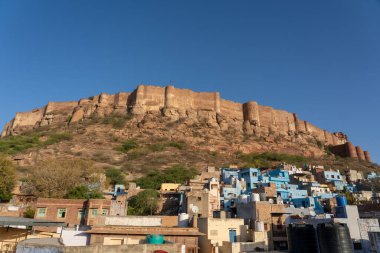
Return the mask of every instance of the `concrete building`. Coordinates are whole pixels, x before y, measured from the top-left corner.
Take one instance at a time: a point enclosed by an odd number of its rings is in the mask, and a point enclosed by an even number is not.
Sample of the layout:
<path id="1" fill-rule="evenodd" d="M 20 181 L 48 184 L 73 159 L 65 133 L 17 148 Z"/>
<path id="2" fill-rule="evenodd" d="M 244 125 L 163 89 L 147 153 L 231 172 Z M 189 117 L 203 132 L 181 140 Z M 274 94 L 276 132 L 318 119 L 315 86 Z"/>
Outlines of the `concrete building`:
<path id="1" fill-rule="evenodd" d="M 222 168 L 222 175 L 221 179 L 224 184 L 231 185 L 232 183 L 232 179 L 235 178 L 239 178 L 239 169 L 229 168 Z"/>
<path id="2" fill-rule="evenodd" d="M 285 222 L 287 217 L 289 213 L 285 210 L 285 205 L 281 204 L 273 204 L 267 201 L 257 201 L 259 202 L 239 203 L 237 205 L 237 217 L 244 219 L 248 222 L 263 222 L 263 231 L 267 237 L 268 245 L 268 250 L 280 250 L 287 249 L 287 238 Z"/>
<path id="3" fill-rule="evenodd" d="M 239 171 L 239 175 L 238 175 L 240 180 L 244 180 L 246 183 L 246 192 L 242 192 L 245 193 L 249 193 L 254 189 L 261 185 L 262 183 L 262 177 L 260 169 L 254 168 L 247 168 Z"/>
<path id="4" fill-rule="evenodd" d="M 198 218 L 198 224 L 199 232 L 205 234 L 199 238 L 200 253 L 205 253 L 216 252 L 215 250 L 223 247 L 223 243 L 228 242 L 236 243 L 237 242 L 247 242 L 248 236 L 248 227 L 244 225 L 244 219 L 228 218 Z"/>
<path id="5" fill-rule="evenodd" d="M 35 219 L 44 219 L 66 223 L 68 227 L 73 227 L 76 225 L 95 225 L 95 218 L 99 215 L 109 215 L 112 204 L 112 200 L 100 199 L 91 199 L 87 200 L 83 199 L 65 199 L 43 198 L 38 198 L 36 205 Z M 51 230 L 51 228 L 36 227 L 37 230 L 54 232 L 56 230 Z"/>
<path id="6" fill-rule="evenodd" d="M 297 170 L 292 172 L 294 173 L 290 174 L 290 183 L 297 184 L 299 184 L 313 182 L 315 181 L 314 175 L 309 171 L 305 171 L 300 169 Z"/>
<path id="7" fill-rule="evenodd" d="M 310 183 L 303 185 L 302 188 L 306 189 L 309 196 L 325 198 L 330 198 L 334 197 L 334 195 L 331 191 L 327 184 L 321 184 L 317 182 L 310 182 Z"/>
<path id="8" fill-rule="evenodd" d="M 380 174 L 379 176 L 377 173 L 373 171 L 371 172 L 367 175 L 367 179 L 370 180 L 378 178 L 380 178 Z"/>
<path id="9" fill-rule="evenodd" d="M 347 182 L 354 183 L 355 183 L 360 180 L 363 180 L 364 178 L 363 173 L 359 171 L 351 169 L 347 169 L 346 171 L 345 169 L 345 174 Z"/>
<path id="10" fill-rule="evenodd" d="M 313 170 L 313 172 L 315 176 L 317 181 L 321 184 L 330 184 L 333 190 L 342 191 L 344 188 L 346 184 L 344 180 L 343 181 L 343 177 L 340 173 L 338 169 L 337 171 L 331 170 L 328 171 L 324 170 Z"/>
<path id="11" fill-rule="evenodd" d="M 236 203 L 238 198 L 242 193 L 246 191 L 246 183 L 244 180 L 240 180 L 236 177 L 233 177 L 228 181 L 232 183 L 229 185 L 225 184 L 222 186 L 220 199 L 221 201 L 221 207 L 226 211 L 230 211 L 231 209 L 236 207 Z"/>
<path id="12" fill-rule="evenodd" d="M 96 244 L 84 246 L 65 246 L 60 244 L 59 238 L 42 238 L 40 239 L 32 239 L 26 240 L 18 244 L 16 252 L 48 252 L 83 253 L 117 253 L 121 252 L 126 253 L 149 252 L 159 252 L 182 253 L 185 249 L 183 245 L 177 243 L 159 244 L 154 244 L 116 245 L 106 245 Z"/>
<path id="13" fill-rule="evenodd" d="M 342 213 L 346 215 L 344 217 L 340 215 L 340 217 L 334 218 L 334 222 L 346 223 L 349 229 L 351 237 L 353 241 L 355 249 L 360 252 L 367 253 L 371 253 L 370 249 L 371 247 L 370 243 L 369 232 L 380 232 L 379 223 L 377 219 L 363 219 L 359 218 L 359 214 L 357 206 L 353 205 L 347 205 L 342 207 L 345 209 Z"/>
<path id="14" fill-rule="evenodd" d="M 177 192 L 179 188 L 181 185 L 182 184 L 170 183 L 163 183 L 160 188 L 160 192 Z"/>
<path id="15" fill-rule="evenodd" d="M 194 253 L 198 253 L 198 237 L 202 235 L 196 227 L 177 227 L 178 222 L 173 222 L 177 219 L 177 216 L 168 217 L 162 216 L 137 216 L 115 217 L 109 217 L 99 217 L 99 225 L 95 226 L 89 231 L 87 233 L 91 234 L 91 238 L 90 245 L 126 245 L 147 244 L 147 235 L 163 235 L 166 243 L 174 243 L 184 245 L 185 252 Z"/>

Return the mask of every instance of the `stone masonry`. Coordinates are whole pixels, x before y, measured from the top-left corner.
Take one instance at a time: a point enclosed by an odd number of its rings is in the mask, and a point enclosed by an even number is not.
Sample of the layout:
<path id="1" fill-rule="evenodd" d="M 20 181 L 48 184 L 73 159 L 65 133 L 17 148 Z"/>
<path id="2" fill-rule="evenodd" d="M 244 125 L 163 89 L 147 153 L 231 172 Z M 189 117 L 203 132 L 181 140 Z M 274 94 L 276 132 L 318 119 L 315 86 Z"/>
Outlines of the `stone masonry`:
<path id="1" fill-rule="evenodd" d="M 132 93 L 123 92 L 112 95 L 104 93 L 99 95 L 74 102 L 50 102 L 44 107 L 27 112 L 17 113 L 13 119 L 5 125 L 0 137 L 20 134 L 26 131 L 43 126 L 58 124 L 72 124 L 93 116 L 102 117 L 112 114 L 125 114 L 130 113 L 142 119 L 147 112 L 159 111 L 171 121 L 188 118 L 202 121 L 209 126 L 225 130 L 232 128 L 237 129 L 251 135 L 260 136 L 279 135 L 294 138 L 301 136 L 307 136 L 315 139 L 326 146 L 333 146 L 332 151 L 337 155 L 356 158 L 362 160 L 370 161 L 370 155 L 368 151 L 363 151 L 360 146 L 355 147 L 348 139 L 346 135 L 340 132 L 332 133 L 319 128 L 304 120 L 299 119 L 296 113 L 292 113 L 267 106 L 260 105 L 253 100 L 242 104 L 222 99 L 219 92 L 197 92 L 187 89 L 178 89 L 172 86 L 161 87 L 157 86 L 139 85 Z"/>

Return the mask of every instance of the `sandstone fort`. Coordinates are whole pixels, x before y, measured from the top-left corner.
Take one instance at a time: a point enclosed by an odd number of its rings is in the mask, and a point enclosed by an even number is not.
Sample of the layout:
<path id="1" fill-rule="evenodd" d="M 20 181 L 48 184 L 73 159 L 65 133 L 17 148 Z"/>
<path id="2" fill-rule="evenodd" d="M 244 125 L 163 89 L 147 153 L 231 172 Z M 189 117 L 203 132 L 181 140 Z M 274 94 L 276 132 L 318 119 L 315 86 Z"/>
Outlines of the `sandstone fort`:
<path id="1" fill-rule="evenodd" d="M 142 118 L 146 114 L 152 112 L 160 112 L 171 121 L 189 118 L 204 121 L 210 127 L 222 130 L 233 128 L 252 136 L 281 136 L 290 141 L 305 137 L 312 138 L 324 145 L 329 147 L 332 152 L 343 157 L 352 157 L 360 160 L 371 161 L 370 154 L 359 146 L 354 146 L 342 132 L 329 132 L 299 118 L 297 114 L 275 109 L 269 106 L 260 105 L 254 101 L 250 101 L 243 104 L 227 100 L 221 98 L 219 92 L 197 92 L 187 89 L 179 89 L 172 86 L 161 87 L 155 86 L 139 85 L 133 92 L 122 92 L 112 95 L 106 93 L 72 102 L 50 102 L 44 107 L 27 112 L 17 113 L 14 118 L 6 124 L 1 134 L 2 137 L 13 135 L 18 135 L 39 127 L 62 124 L 73 124 L 95 115 L 101 117 L 112 114 L 131 114 L 138 118 Z"/>

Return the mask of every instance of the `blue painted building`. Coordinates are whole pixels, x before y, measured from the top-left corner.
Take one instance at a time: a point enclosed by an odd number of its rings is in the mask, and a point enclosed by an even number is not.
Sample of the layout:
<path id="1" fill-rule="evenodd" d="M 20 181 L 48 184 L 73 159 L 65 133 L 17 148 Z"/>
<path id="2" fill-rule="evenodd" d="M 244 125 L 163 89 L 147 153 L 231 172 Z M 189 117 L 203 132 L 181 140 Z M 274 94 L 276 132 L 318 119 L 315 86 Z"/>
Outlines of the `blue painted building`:
<path id="1" fill-rule="evenodd" d="M 331 183 L 335 186 L 336 190 L 343 191 L 346 184 L 343 182 L 343 178 L 339 171 L 324 171 L 323 173 L 324 179 L 326 183 Z"/>
<path id="2" fill-rule="evenodd" d="M 231 184 L 229 185 L 223 186 L 221 191 L 222 193 L 220 200 L 221 200 L 221 205 L 225 211 L 227 211 L 231 209 L 237 201 L 237 199 L 242 193 L 246 186 L 241 184 L 243 183 L 237 178 L 232 176 L 231 180 Z"/>
<path id="3" fill-rule="evenodd" d="M 373 172 L 371 172 L 367 175 L 367 179 L 370 180 L 375 179 L 380 177 L 380 175 L 379 175 L 375 172 L 371 171 Z"/>
<path id="4" fill-rule="evenodd" d="M 241 170 L 229 168 L 222 168 L 222 182 L 226 184 L 231 185 L 232 183 L 232 178 L 239 178 L 239 171 Z"/>
<path id="5" fill-rule="evenodd" d="M 240 170 L 239 174 L 239 178 L 240 180 L 244 180 L 246 183 L 246 191 L 242 193 L 249 193 L 255 188 L 262 185 L 262 175 L 260 169 L 254 168 L 247 168 L 245 169 Z"/>
<path id="6" fill-rule="evenodd" d="M 269 177 L 269 181 L 270 183 L 274 183 L 276 184 L 276 188 L 282 188 L 286 189 L 288 184 L 289 184 L 290 180 L 289 176 L 289 172 L 286 170 L 279 169 L 275 169 L 273 170 L 269 170 L 271 171 L 267 172 L 267 176 Z"/>

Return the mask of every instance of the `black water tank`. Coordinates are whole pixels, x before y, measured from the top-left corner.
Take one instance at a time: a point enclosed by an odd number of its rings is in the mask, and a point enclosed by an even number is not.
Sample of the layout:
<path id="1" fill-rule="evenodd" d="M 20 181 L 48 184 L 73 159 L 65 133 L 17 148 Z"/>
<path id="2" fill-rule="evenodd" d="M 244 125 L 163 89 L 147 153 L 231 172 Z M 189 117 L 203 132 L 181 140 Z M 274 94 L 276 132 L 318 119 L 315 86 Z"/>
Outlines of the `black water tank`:
<path id="1" fill-rule="evenodd" d="M 349 230 L 346 224 L 336 223 L 324 223 L 322 224 L 318 224 L 317 228 L 317 232 L 319 244 L 320 253 L 332 253 L 330 252 L 339 253 L 353 253 L 353 246 Z"/>
<path id="2" fill-rule="evenodd" d="M 319 253 L 316 231 L 312 225 L 308 224 L 291 224 L 287 227 L 288 247 L 288 253 Z"/>

